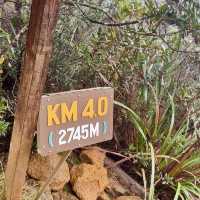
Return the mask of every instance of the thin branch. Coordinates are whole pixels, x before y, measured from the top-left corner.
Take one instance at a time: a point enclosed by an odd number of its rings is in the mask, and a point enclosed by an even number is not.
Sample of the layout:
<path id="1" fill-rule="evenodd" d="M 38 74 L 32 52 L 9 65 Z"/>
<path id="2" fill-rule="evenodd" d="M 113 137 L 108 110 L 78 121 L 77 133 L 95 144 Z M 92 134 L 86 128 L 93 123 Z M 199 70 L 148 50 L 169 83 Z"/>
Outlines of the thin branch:
<path id="1" fill-rule="evenodd" d="M 106 26 L 112 27 L 123 26 L 127 26 L 137 24 L 143 22 L 143 21 L 152 17 L 154 16 L 146 16 L 138 20 L 129 21 L 123 22 L 117 22 L 108 12 L 101 8 L 96 6 L 83 3 L 75 2 L 65 2 L 66 4 L 71 6 L 75 6 L 80 10 L 82 14 L 85 19 L 92 23 L 101 25 Z M 88 16 L 87 15 L 81 8 L 82 7 L 86 7 L 94 10 L 98 10 L 105 14 L 108 18 L 109 19 L 115 23 L 108 23 L 96 20 L 93 19 Z M 200 30 L 198 29 L 184 29 L 176 31 L 162 34 L 159 34 L 159 36 L 168 36 L 180 33 L 187 31 L 189 33 Z M 158 36 L 158 34 L 151 32 L 145 32 L 147 33 L 141 32 L 134 32 L 137 34 L 149 36 Z M 162 20 L 162 21 L 166 19 L 164 18 L 160 19 Z"/>
<path id="2" fill-rule="evenodd" d="M 17 2 L 12 0 L 5 0 L 5 4 L 7 2 L 17 4 Z"/>
<path id="3" fill-rule="evenodd" d="M 159 37 L 168 47 L 170 49 L 173 51 L 180 53 L 187 53 L 196 54 L 200 54 L 200 51 L 191 51 L 187 50 L 189 51 L 185 50 L 180 50 L 173 47 L 161 36 L 159 35 L 156 36 Z"/>
<path id="4" fill-rule="evenodd" d="M 81 7 L 78 3 L 73 2 L 74 5 L 78 8 L 85 19 L 92 23 L 101 25 L 111 27 L 116 27 L 127 26 L 136 24 L 140 23 L 140 22 L 150 18 L 150 16 L 146 16 L 142 18 L 139 20 L 128 21 L 120 23 L 119 22 L 117 23 L 118 22 L 113 23 L 109 23 L 101 21 L 96 20 L 89 17 L 88 17 Z"/>
<path id="5" fill-rule="evenodd" d="M 142 23 L 144 20 L 148 19 L 154 16 L 146 16 L 142 18 L 139 20 L 129 21 L 120 23 L 116 21 L 113 17 L 104 10 L 103 9 L 96 6 L 93 6 L 88 4 L 76 2 L 65 2 L 69 5 L 72 6 L 76 6 L 80 11 L 84 18 L 88 21 L 92 23 L 110 27 L 115 27 L 128 26 L 130 25 Z M 200 53 L 199 51 L 193 51 L 179 50 L 174 48 L 165 41 L 163 37 L 185 32 L 186 30 L 189 34 L 190 33 L 194 31 L 198 31 L 198 29 L 190 29 L 192 30 L 186 29 L 176 31 L 162 34 L 158 34 L 153 32 L 140 32 L 132 30 L 131 30 L 134 34 L 146 36 L 162 38 L 160 39 L 172 50 L 176 52 L 185 53 L 193 53 L 197 54 Z M 96 20 L 91 18 L 85 13 L 81 7 L 85 7 L 90 8 L 94 10 L 98 10 L 104 13 L 110 20 L 114 21 L 114 23 L 108 23 L 101 21 Z M 164 18 L 161 19 L 164 20 Z"/>
<path id="6" fill-rule="evenodd" d="M 75 4 L 78 4 L 80 6 L 86 7 L 91 9 L 100 11 L 105 14 L 108 18 L 109 19 L 113 21 L 116 21 L 110 14 L 103 9 L 99 7 L 87 4 L 83 3 L 79 3 L 81 2 Z M 76 6 L 74 4 L 76 3 L 72 2 L 67 1 L 67 2 L 64 3 L 70 6 Z"/>

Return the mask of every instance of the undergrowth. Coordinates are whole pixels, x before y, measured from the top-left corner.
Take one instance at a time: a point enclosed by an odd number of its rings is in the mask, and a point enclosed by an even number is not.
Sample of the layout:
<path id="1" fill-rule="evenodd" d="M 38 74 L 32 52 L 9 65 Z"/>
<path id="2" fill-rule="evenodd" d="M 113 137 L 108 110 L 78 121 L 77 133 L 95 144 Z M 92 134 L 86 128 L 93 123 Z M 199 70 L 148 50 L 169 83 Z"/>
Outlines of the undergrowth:
<path id="1" fill-rule="evenodd" d="M 200 198 L 200 168 L 199 170 L 200 162 L 200 145 L 199 136 L 189 127 L 190 117 L 190 112 L 176 122 L 176 111 L 179 105 L 175 105 L 173 96 L 169 96 L 168 100 L 164 99 L 167 102 L 162 111 L 160 101 L 161 97 L 158 97 L 154 92 L 155 98 L 155 109 L 146 115 L 145 124 L 143 119 L 132 109 L 119 102 L 115 102 L 115 104 L 125 110 L 128 117 L 137 131 L 135 143 L 130 145 L 128 151 L 130 159 L 134 158 L 134 164 L 145 171 L 145 179 L 150 180 L 148 181 L 149 195 L 149 200 L 153 200 L 161 197 L 162 189 L 169 192 L 173 197 L 166 198 L 175 200 L 180 199 L 184 200 L 187 199 Z"/>
<path id="2" fill-rule="evenodd" d="M 39 189 L 39 185 L 34 182 L 35 183 L 28 184 L 26 183 L 23 189 L 22 200 L 33 200 L 37 194 L 37 193 Z M 0 173 L 0 200 L 5 200 L 5 175 L 4 171 L 1 170 Z M 45 196 L 44 197 L 45 199 Z"/>
<path id="3" fill-rule="evenodd" d="M 56 92 L 100 86 L 112 86 L 115 90 L 116 105 L 114 116 L 114 122 L 115 142 L 118 149 L 126 148 L 126 154 L 130 156 L 136 169 L 141 171 L 140 178 L 146 181 L 146 188 L 149 200 L 157 198 L 167 200 L 163 195 L 172 195 L 167 199 L 182 200 L 190 200 L 195 196 L 199 198 L 200 191 L 199 186 L 200 167 L 199 132 L 199 92 L 200 86 L 199 69 L 199 53 L 195 53 L 199 48 L 199 20 L 200 12 L 198 0 L 185 0 L 159 3 L 153 0 L 138 1 L 120 0 L 106 2 L 101 0 L 101 6 L 94 0 L 90 2 L 84 1 L 76 1 L 70 2 L 63 0 L 60 7 L 59 17 L 54 36 L 54 42 L 53 57 L 49 69 L 45 92 Z M 13 120 L 22 56 L 24 51 L 25 35 L 29 17 L 30 7 L 30 1 L 22 1 L 19 8 L 19 16 L 14 16 L 3 21 L 0 30 L 1 47 L 0 52 L 0 135 L 6 133 L 8 125 Z M 91 22 L 87 18 L 103 22 L 124 22 L 132 20 L 139 20 L 139 23 L 128 26 L 112 27 L 102 26 Z M 5 120 L 5 113 L 9 111 L 9 122 Z M 4 181 L 1 176 L 0 185 Z M 104 13 L 110 13 L 111 17 Z M 146 20 L 141 20 L 144 16 Z"/>
<path id="4" fill-rule="evenodd" d="M 4 120 L 4 115 L 6 111 L 7 107 L 7 103 L 5 99 L 0 99 L 0 136 L 5 134 L 7 130 L 9 123 Z"/>

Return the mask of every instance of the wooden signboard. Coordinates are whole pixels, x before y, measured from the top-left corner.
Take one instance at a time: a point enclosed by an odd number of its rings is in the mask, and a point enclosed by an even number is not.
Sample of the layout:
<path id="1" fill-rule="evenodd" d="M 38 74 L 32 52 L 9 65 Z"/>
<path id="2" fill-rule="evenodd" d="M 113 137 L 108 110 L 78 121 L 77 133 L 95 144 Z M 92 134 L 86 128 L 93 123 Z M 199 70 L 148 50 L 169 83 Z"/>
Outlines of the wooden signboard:
<path id="1" fill-rule="evenodd" d="M 112 88 L 106 87 L 101 88 L 96 88 L 57 93 L 42 96 L 38 124 L 38 152 L 43 155 L 47 155 L 53 153 L 69 150 L 93 144 L 101 142 L 112 139 L 113 135 L 113 98 L 114 92 Z"/>

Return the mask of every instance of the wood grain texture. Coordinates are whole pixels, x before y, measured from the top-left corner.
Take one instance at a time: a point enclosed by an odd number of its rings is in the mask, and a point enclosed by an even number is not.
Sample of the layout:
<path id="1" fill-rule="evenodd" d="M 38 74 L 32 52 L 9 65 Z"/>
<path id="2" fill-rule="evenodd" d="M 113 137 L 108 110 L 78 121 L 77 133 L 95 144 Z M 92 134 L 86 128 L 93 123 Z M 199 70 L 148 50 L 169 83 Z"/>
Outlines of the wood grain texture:
<path id="1" fill-rule="evenodd" d="M 108 158 L 106 158 L 105 161 L 105 166 L 109 168 L 111 168 L 112 171 L 116 174 L 119 179 L 119 182 L 123 185 L 127 187 L 133 194 L 137 195 L 143 199 L 144 199 L 145 195 L 145 189 L 139 184 L 131 177 L 124 171 L 119 167 L 117 166 L 115 166 L 115 162 Z"/>
<path id="2" fill-rule="evenodd" d="M 33 0 L 32 2 L 31 13 L 28 31 L 24 60 L 22 66 L 18 96 L 17 105 L 16 107 L 15 118 L 10 146 L 9 155 L 6 172 L 6 196 L 7 200 L 20 200 L 22 190 L 25 180 L 26 172 L 28 164 L 34 133 L 36 127 L 41 95 L 47 76 L 48 66 L 52 49 L 52 34 L 56 21 L 59 5 L 59 0 Z"/>

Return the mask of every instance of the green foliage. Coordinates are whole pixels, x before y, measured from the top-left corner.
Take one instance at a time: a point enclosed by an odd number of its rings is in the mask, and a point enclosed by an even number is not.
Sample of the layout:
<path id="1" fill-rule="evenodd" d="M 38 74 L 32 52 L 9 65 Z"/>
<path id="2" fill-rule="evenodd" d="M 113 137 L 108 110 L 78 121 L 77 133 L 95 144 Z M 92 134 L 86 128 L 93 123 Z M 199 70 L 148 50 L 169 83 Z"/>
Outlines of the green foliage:
<path id="1" fill-rule="evenodd" d="M 128 0 L 117 0 L 116 3 L 118 14 L 117 12 L 119 19 L 123 19 L 129 16 L 130 16 L 130 14 L 132 10 L 132 5 L 130 1 Z"/>
<path id="2" fill-rule="evenodd" d="M 4 120 L 3 121 L 3 117 L 7 108 L 7 105 L 5 100 L 4 99 L 0 99 L 0 135 L 1 135 L 5 134 L 8 127 L 8 125 L 9 123 Z"/>
<path id="3" fill-rule="evenodd" d="M 148 176 L 152 176 L 155 172 L 155 180 L 154 182 L 157 194 L 159 194 L 159 187 L 167 183 L 167 185 L 175 190 L 177 186 L 176 198 L 180 197 L 182 199 L 189 199 L 193 196 L 200 197 L 199 177 L 200 155 L 199 140 L 198 136 L 193 133 L 190 133 L 188 123 L 189 117 L 183 117 L 183 119 L 179 119 L 179 125 L 175 124 L 175 118 L 178 117 L 175 111 L 175 108 L 181 105 L 175 105 L 172 97 L 170 96 L 166 105 L 164 105 L 165 109 L 161 112 L 161 104 L 157 105 L 157 100 L 155 101 L 155 105 L 153 117 L 148 111 L 146 117 L 145 115 L 146 120 L 142 118 L 132 110 L 123 104 L 115 101 L 115 104 L 126 110 L 130 119 L 137 130 L 137 144 L 131 145 L 129 150 L 131 154 L 139 156 L 138 163 L 142 168 L 146 169 L 146 174 L 150 171 L 153 172 Z M 155 154 L 152 158 L 152 146 L 150 149 L 148 144 L 153 144 Z M 151 166 L 154 159 L 155 161 L 155 171 Z M 154 199 L 151 192 L 150 199 Z M 141 123 L 145 120 L 148 123 Z M 162 97 L 158 96 L 160 100 Z M 152 182 L 150 187 L 152 189 Z M 151 106 L 149 108 L 151 111 Z"/>
<path id="4" fill-rule="evenodd" d="M 15 105 L 17 89 L 19 80 L 19 75 L 22 58 L 22 54 L 24 49 L 24 43 L 25 39 L 24 35 L 28 22 L 29 17 L 28 14 L 30 11 L 29 3 L 25 0 L 18 2 L 9 2 L 5 1 L 6 6 L 1 10 L 0 26 L 0 135 L 7 133 L 8 124 L 12 124 L 11 120 L 13 119 L 13 113 Z M 5 114 L 7 120 L 10 120 L 5 122 Z"/>
<path id="5" fill-rule="evenodd" d="M 73 7 L 69 11 L 75 15 L 68 17 L 61 15 L 56 31 L 55 38 L 54 58 L 50 67 L 48 82 L 48 91 L 57 91 L 99 86 L 112 86 L 115 90 L 116 105 L 121 106 L 115 108 L 115 131 L 120 142 L 125 142 L 129 145 L 128 153 L 138 158 L 135 165 L 137 169 L 143 168 L 147 177 L 150 192 L 149 199 L 159 198 L 167 183 L 168 190 L 173 189 L 172 194 L 175 199 L 190 199 L 191 195 L 198 196 L 199 166 L 199 153 L 197 133 L 190 130 L 190 121 L 196 122 L 197 118 L 189 114 L 196 109 L 198 98 L 199 78 L 194 74 L 199 74 L 194 65 L 199 59 L 198 55 L 189 51 L 197 51 L 196 39 L 199 14 L 192 15 L 193 3 L 184 1 L 184 8 L 173 2 L 171 6 L 166 3 L 158 4 L 154 1 L 142 1 L 117 0 L 102 8 L 111 14 L 117 22 L 136 20 L 145 16 L 149 18 L 138 24 L 120 27 L 106 27 L 91 23 L 81 14 L 80 10 Z M 82 7 L 88 16 L 98 21 L 106 21 L 107 17 L 102 13 Z M 65 13 L 67 8 L 65 2 L 62 7 L 61 13 Z M 116 9 L 108 10 L 109 6 Z M 81 22 L 81 17 L 85 22 Z"/>
<path id="6" fill-rule="evenodd" d="M 50 65 L 45 92 L 58 92 L 66 90 L 102 86 L 112 86 L 115 90 L 116 105 L 115 110 L 115 131 L 120 143 L 125 149 L 128 145 L 128 153 L 137 157 L 136 169 L 144 168 L 148 186 L 150 192 L 149 199 L 153 199 L 162 193 L 161 189 L 166 183 L 173 190 L 174 199 L 192 199 L 191 195 L 198 196 L 199 190 L 199 165 L 198 128 L 199 108 L 199 95 L 200 83 L 198 67 L 199 59 L 199 54 L 194 52 L 199 51 L 199 20 L 200 12 L 198 0 L 191 0 L 161 2 L 151 0 L 139 1 L 125 0 L 103 1 L 98 2 L 94 1 L 73 1 L 69 6 L 69 1 L 62 1 L 57 25 L 54 36 L 54 42 L 53 57 Z M 17 86 L 24 44 L 24 31 L 28 23 L 29 4 L 23 0 L 20 15 L 10 20 L 12 31 L 5 28 L 0 29 L 1 46 L 0 65 L 0 81 L 4 87 L 2 92 L 12 103 L 15 98 L 15 90 Z M 3 99 L 3 111 L 1 111 L 0 128 L 1 133 L 6 132 L 7 123 L 3 120 L 6 105 Z M 132 21 L 139 22 L 126 26 L 100 26 L 104 23 L 122 23 Z M 195 129 L 190 125 L 194 123 Z"/>

